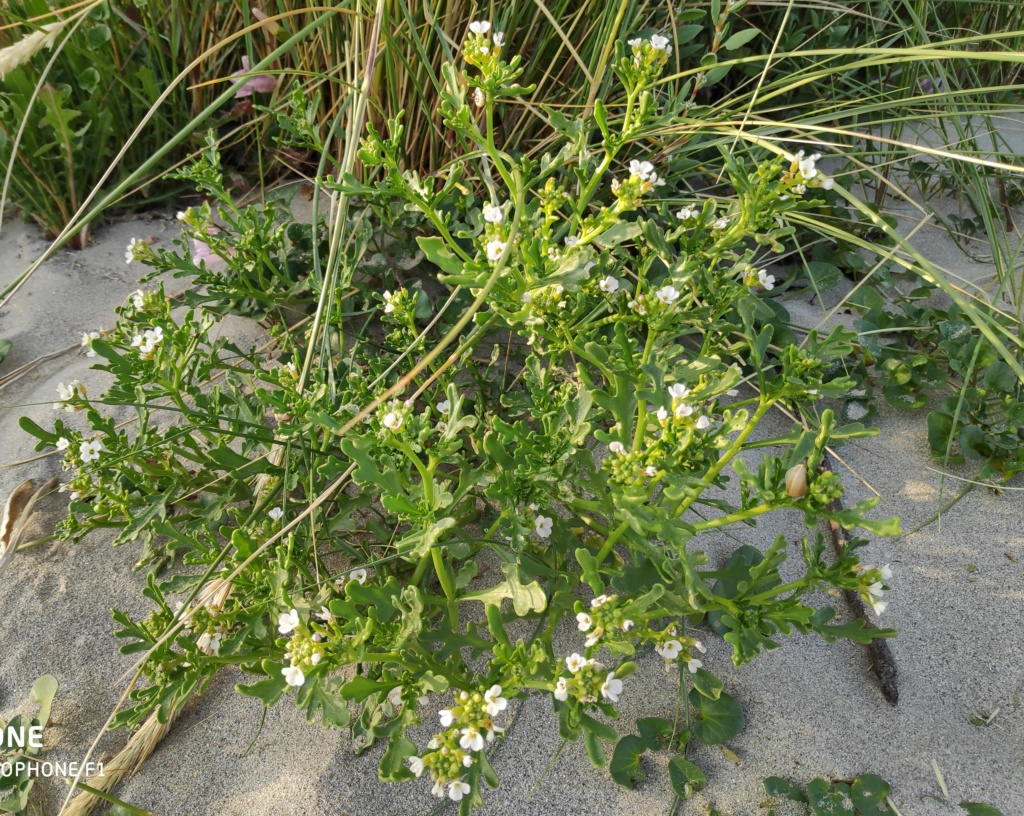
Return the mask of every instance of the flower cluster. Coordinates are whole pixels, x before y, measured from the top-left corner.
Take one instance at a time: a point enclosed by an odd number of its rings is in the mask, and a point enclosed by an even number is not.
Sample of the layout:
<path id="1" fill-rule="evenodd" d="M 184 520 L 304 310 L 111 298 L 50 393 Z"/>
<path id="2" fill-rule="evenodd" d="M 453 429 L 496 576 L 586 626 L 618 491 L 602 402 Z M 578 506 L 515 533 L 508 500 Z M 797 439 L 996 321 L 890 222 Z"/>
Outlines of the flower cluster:
<path id="1" fill-rule="evenodd" d="M 318 665 L 325 653 L 321 635 L 315 632 L 311 634 L 308 629 L 302 622 L 296 609 L 292 608 L 289 612 L 279 614 L 278 620 L 278 632 L 283 635 L 289 635 L 288 648 L 284 656 L 291 664 L 281 669 L 281 673 L 289 686 L 300 687 L 305 683 L 305 672 Z"/>
<path id="2" fill-rule="evenodd" d="M 82 410 L 84 406 L 76 403 L 80 400 L 84 401 L 87 397 L 86 392 L 86 386 L 76 379 L 66 385 L 62 383 L 58 384 L 58 393 L 60 401 L 53 403 L 54 410 L 62 409 L 69 413 Z"/>
<path id="3" fill-rule="evenodd" d="M 501 50 L 505 42 L 505 34 L 500 31 L 495 31 L 491 34 L 492 27 L 490 21 L 474 21 L 469 24 L 469 31 L 463 47 L 463 55 L 467 64 L 475 66 L 485 75 L 491 73 L 497 65 Z"/>
<path id="4" fill-rule="evenodd" d="M 409 293 L 404 289 L 400 289 L 393 293 L 390 291 L 384 291 L 382 295 L 383 303 L 383 312 L 387 315 L 391 315 L 397 312 L 402 313 L 407 311 L 411 303 Z"/>
<path id="5" fill-rule="evenodd" d="M 617 704 L 623 691 L 623 682 L 616 678 L 614 671 L 605 672 L 605 667 L 595 660 L 574 653 L 565 659 L 565 667 L 569 674 L 558 677 L 553 692 L 555 699 L 561 702 L 567 701 L 570 697 L 582 703 L 595 703 L 601 700 Z"/>
<path id="6" fill-rule="evenodd" d="M 656 33 L 648 40 L 638 37 L 627 40 L 627 44 L 631 50 L 633 67 L 640 72 L 656 77 L 667 62 L 673 50 L 667 37 Z"/>
<path id="7" fill-rule="evenodd" d="M 675 627 L 670 626 L 658 635 L 658 639 L 655 645 L 655 650 L 665 661 L 665 667 L 667 672 L 681 656 L 690 673 L 696 673 L 703 665 L 701 661 L 694 657 L 694 652 L 706 653 L 706 649 L 700 641 L 684 637 L 677 637 Z"/>
<path id="8" fill-rule="evenodd" d="M 428 769 L 434 781 L 432 793 L 440 798 L 446 795 L 453 801 L 460 801 L 470 790 L 470 786 L 462 780 L 464 770 L 471 767 L 476 761 L 473 754 L 484 750 L 503 729 L 495 725 L 494 718 L 507 709 L 508 701 L 502 694 L 502 686 L 495 684 L 489 688 L 472 693 L 461 691 L 456 698 L 456 706 L 439 711 L 441 725 L 446 731 L 436 735 L 428 744 L 429 751 L 421 757 L 416 755 L 409 760 L 411 770 L 418 778 Z"/>
<path id="9" fill-rule="evenodd" d="M 830 177 L 825 176 L 816 166 L 817 161 L 822 157 L 817 153 L 805 157 L 805 151 L 801 150 L 796 153 L 788 171 L 782 175 L 782 183 L 788 185 L 794 194 L 800 196 L 804 194 L 809 187 L 831 190 L 835 181 Z"/>
<path id="10" fill-rule="evenodd" d="M 158 347 L 162 345 L 164 338 L 163 329 L 158 326 L 150 329 L 147 329 L 140 334 L 134 335 L 130 345 L 134 348 L 138 348 L 140 356 L 143 360 L 152 360 Z"/>
<path id="11" fill-rule="evenodd" d="M 889 582 L 892 578 L 892 572 L 888 564 L 879 569 L 865 566 L 860 575 L 860 583 L 859 594 L 864 601 L 871 606 L 876 615 L 880 616 L 887 608 L 888 602 L 882 599 L 884 592 L 890 589 Z"/>
<path id="12" fill-rule="evenodd" d="M 652 162 L 632 160 L 629 165 L 629 177 L 625 180 L 613 179 L 611 187 L 613 193 L 619 200 L 619 208 L 624 210 L 633 208 L 639 205 L 643 196 L 666 184 L 665 179 L 658 175 Z"/>
<path id="13" fill-rule="evenodd" d="M 598 645 L 604 636 L 615 631 L 627 632 L 635 626 L 633 621 L 625 618 L 619 604 L 617 595 L 602 594 L 591 601 L 589 611 L 583 611 L 581 603 L 577 603 L 577 611 L 576 618 L 579 631 L 587 633 L 585 648 L 590 648 Z"/>
<path id="14" fill-rule="evenodd" d="M 126 263 L 130 264 L 134 261 L 150 262 L 154 257 L 152 248 L 145 240 L 137 238 L 132 238 L 125 252 L 125 259 Z"/>

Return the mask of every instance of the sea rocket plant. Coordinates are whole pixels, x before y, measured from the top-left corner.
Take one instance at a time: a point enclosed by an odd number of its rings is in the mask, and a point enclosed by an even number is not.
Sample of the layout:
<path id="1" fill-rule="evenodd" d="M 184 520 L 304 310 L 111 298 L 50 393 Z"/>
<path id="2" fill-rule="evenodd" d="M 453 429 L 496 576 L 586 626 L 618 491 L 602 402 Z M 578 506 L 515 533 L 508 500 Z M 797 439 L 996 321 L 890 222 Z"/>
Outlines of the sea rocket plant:
<path id="1" fill-rule="evenodd" d="M 324 190 L 366 203 L 343 240 L 332 241 L 331 226 L 294 224 L 272 205 L 239 209 L 225 188 L 212 147 L 183 174 L 206 194 L 204 204 L 181 211 L 177 252 L 134 241 L 128 259 L 196 282 L 175 302 L 159 288 L 128 296 L 115 329 L 89 341 L 114 383 L 95 405 L 77 380 L 58 389 L 63 419 L 51 431 L 26 423 L 44 444 L 61 449 L 74 499 L 60 533 L 75 538 L 96 527 L 120 526 L 119 542 L 143 540 L 143 557 L 171 570 L 146 586 L 154 611 L 140 622 L 119 611 L 120 634 L 145 653 L 142 685 L 117 722 L 135 724 L 156 708 L 179 704 L 231 663 L 254 679 L 238 689 L 270 705 L 287 696 L 313 721 L 350 728 L 358 751 L 385 740 L 379 775 L 393 782 L 428 777 L 433 794 L 458 802 L 463 814 L 483 804 L 482 787 L 498 782 L 487 753 L 509 723 L 516 699 L 549 693 L 564 738 L 585 740 L 591 760 L 606 765 L 603 743 L 620 739 L 611 725 L 639 667 L 666 667 L 684 688 L 687 711 L 722 724 L 713 731 L 692 726 L 676 742 L 728 740 L 742 725 L 742 711 L 711 672 L 703 640 L 720 634 L 741 666 L 794 631 L 866 641 L 892 632 L 833 622 L 834 609 L 813 607 L 819 589 L 855 590 L 880 613 L 891 573 L 859 565 L 857 538 L 835 558 L 819 533 L 793 545 L 780 537 L 764 551 L 704 552 L 700 533 L 727 529 L 738 537 L 763 514 L 787 512 L 889 535 L 897 524 L 868 518 L 872 500 L 838 511 L 839 477 L 820 468 L 824 447 L 869 433 L 859 425 L 840 427 L 824 402 L 850 385 L 841 373 L 850 338 L 841 328 L 796 346 L 774 341 L 776 315 L 762 300 L 783 282 L 768 273 L 770 253 L 785 251 L 789 214 L 817 206 L 811 195 L 828 188 L 816 156 L 769 154 L 754 168 L 726 159 L 731 191 L 694 195 L 677 182 L 666 147 L 647 138 L 679 112 L 658 84 L 672 47 L 663 33 L 619 43 L 610 63 L 622 87 L 575 121 L 552 116 L 552 153 L 510 156 L 498 146 L 507 101 L 530 91 L 517 85 L 520 61 L 491 22 L 479 20 L 465 34 L 461 66 L 441 66 L 441 118 L 466 153 L 427 181 L 403 169 L 401 120 L 391 120 L 385 137 L 371 127 L 359 148 L 363 174 L 317 179 Z M 397 224 L 414 229 L 432 284 L 366 262 L 374 232 Z M 244 350 L 211 331 L 222 313 L 255 317 L 269 326 L 273 350 Z M 770 439 L 751 435 L 774 408 L 799 409 L 810 425 Z M 116 427 L 105 405 L 131 406 L 138 423 Z M 413 727 L 425 720 L 441 723 L 429 742 L 415 743 Z M 551 644 L 558 627 L 574 640 L 568 657 Z M 430 696 L 448 701 L 433 721 L 420 711 Z M 803 568 L 779 571 L 792 549 Z M 624 748 L 610 762 L 619 779 Z M 213 253 L 195 259 L 199 241 Z"/>

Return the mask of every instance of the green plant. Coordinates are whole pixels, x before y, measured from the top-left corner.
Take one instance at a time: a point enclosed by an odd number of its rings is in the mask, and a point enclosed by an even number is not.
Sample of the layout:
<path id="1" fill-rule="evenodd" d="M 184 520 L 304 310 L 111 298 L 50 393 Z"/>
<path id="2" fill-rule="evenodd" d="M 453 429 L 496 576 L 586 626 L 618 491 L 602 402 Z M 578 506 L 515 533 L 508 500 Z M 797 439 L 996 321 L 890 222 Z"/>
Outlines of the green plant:
<path id="1" fill-rule="evenodd" d="M 50 675 L 43 675 L 34 682 L 29 698 L 40 706 L 38 713 L 32 719 L 18 714 L 6 723 L 0 722 L 0 812 L 24 816 L 29 813 L 29 801 L 36 774 L 32 772 L 31 764 L 39 762 L 41 736 L 49 724 L 52 702 L 58 687 L 57 679 Z"/>
<path id="2" fill-rule="evenodd" d="M 833 187 L 811 156 L 765 152 L 753 163 L 722 153 L 730 196 L 699 199 L 670 187 L 647 157 L 690 98 L 663 94 L 658 86 L 671 46 L 656 33 L 617 43 L 609 61 L 621 89 L 574 118 L 552 112 L 551 150 L 535 160 L 500 147 L 495 113 L 531 90 L 518 84 L 523 65 L 489 24 L 474 22 L 463 44 L 464 67 L 441 65 L 441 116 L 464 154 L 431 184 L 402 165 L 404 128 L 400 116 L 351 145 L 337 175 L 317 180 L 340 201 L 332 223 L 299 229 L 274 207 L 236 207 L 222 182 L 217 152 L 211 148 L 184 174 L 216 202 L 182 212 L 186 252 L 164 251 L 134 240 L 127 259 L 205 282 L 183 312 L 158 289 L 129 298 L 114 329 L 91 344 L 114 383 L 95 401 L 77 381 L 62 386 L 58 406 L 70 414 L 49 430 L 21 421 L 43 446 L 63 449 L 73 503 L 60 534 L 75 539 L 98 527 L 119 527 L 118 543 L 145 540 L 145 554 L 176 570 L 159 579 L 151 572 L 144 593 L 155 608 L 143 621 L 116 612 L 125 653 L 138 653 L 146 681 L 114 722 L 134 724 L 156 709 L 163 718 L 230 664 L 254 676 L 240 691 L 271 705 L 290 693 L 311 721 L 351 728 L 359 750 L 385 740 L 380 776 L 393 782 L 429 774 L 436 794 L 458 800 L 464 813 L 482 804 L 481 785 L 498 783 L 485 747 L 499 735 L 509 701 L 532 692 L 551 694 L 564 739 L 584 739 L 594 764 L 605 765 L 604 743 L 619 740 L 612 721 L 638 653 L 652 650 L 680 674 L 684 722 L 648 721 L 613 749 L 611 775 L 629 783 L 643 750 L 728 741 L 743 724 L 742 710 L 704 666 L 694 627 L 705 621 L 732 646 L 734 664 L 743 665 L 795 632 L 866 642 L 895 632 L 834 623 L 835 609 L 812 606 L 811 593 L 821 587 L 851 588 L 880 611 L 889 571 L 859 564 L 857 538 L 833 558 L 820 533 L 800 542 L 801 571 L 782 578 L 791 545 L 781 536 L 763 553 L 743 546 L 715 570 L 699 544 L 700 533 L 747 525 L 769 512 L 798 511 L 811 529 L 823 518 L 885 536 L 899 531 L 897 521 L 870 519 L 874 499 L 835 511 L 839 478 L 818 468 L 824 446 L 872 433 L 859 424 L 837 427 L 832 411 L 810 409 L 852 385 L 831 363 L 851 353 L 850 332 L 809 333 L 805 347 L 773 345 L 774 312 L 758 295 L 777 283 L 760 264 L 794 234 L 790 221 L 819 206 L 818 191 Z M 412 218 L 419 231 L 417 244 L 444 291 L 359 274 L 375 231 Z M 215 309 L 271 320 L 277 346 L 272 359 L 212 336 Z M 803 407 L 812 425 L 764 440 L 753 434 L 775 405 Z M 423 694 L 445 695 L 439 729 L 425 745 L 413 741 Z M 576 620 L 580 649 L 566 657 L 552 650 L 552 634 L 565 619 Z M 670 767 L 681 796 L 700 782 L 700 772 L 680 753 Z M 133 406 L 138 420 L 132 429 L 115 426 L 104 407 Z M 460 181 L 471 168 L 491 191 L 482 199 Z M 733 500 L 720 491 L 731 478 L 740 486 Z M 357 148 L 365 173 L 351 173 Z M 760 456 L 756 472 L 743 456 Z"/>
<path id="3" fill-rule="evenodd" d="M 851 780 L 827 780 L 820 777 L 809 782 L 805 789 L 779 777 L 768 777 L 763 782 L 766 794 L 775 802 L 780 799 L 807 805 L 805 812 L 818 816 L 882 816 L 886 814 L 901 815 L 889 795 L 891 788 L 888 782 L 874 774 L 862 774 Z M 959 806 L 971 816 L 1004 816 L 998 809 L 984 803 L 961 802 Z M 768 816 L 773 816 L 775 810 L 768 810 Z"/>

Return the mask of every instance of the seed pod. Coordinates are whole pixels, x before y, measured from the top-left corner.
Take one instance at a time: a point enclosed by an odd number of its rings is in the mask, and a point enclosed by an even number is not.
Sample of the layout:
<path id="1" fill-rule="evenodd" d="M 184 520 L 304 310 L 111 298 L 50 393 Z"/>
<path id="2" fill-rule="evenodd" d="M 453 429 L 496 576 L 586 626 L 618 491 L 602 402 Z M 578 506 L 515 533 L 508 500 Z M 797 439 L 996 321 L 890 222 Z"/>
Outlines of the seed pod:
<path id="1" fill-rule="evenodd" d="M 807 477 L 807 468 L 805 462 L 801 462 L 787 470 L 785 478 L 786 494 L 792 498 L 803 498 L 807 493 L 808 486 Z"/>

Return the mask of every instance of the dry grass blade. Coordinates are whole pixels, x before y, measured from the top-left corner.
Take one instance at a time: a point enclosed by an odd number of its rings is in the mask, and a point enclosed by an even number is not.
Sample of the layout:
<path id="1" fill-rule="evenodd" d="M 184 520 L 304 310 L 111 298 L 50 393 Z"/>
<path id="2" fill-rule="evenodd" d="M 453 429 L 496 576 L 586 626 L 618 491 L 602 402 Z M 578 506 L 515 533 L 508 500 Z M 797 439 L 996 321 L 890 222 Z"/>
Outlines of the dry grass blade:
<path id="1" fill-rule="evenodd" d="M 54 477 L 36 490 L 34 480 L 30 479 L 23 483 L 12 493 L 7 502 L 0 528 L 0 573 L 9 564 L 32 517 L 35 504 L 56 486 L 58 480 Z"/>
<path id="2" fill-rule="evenodd" d="M 104 763 L 103 774 L 89 779 L 87 785 L 105 793 L 111 792 L 122 780 L 135 774 L 170 730 L 180 710 L 180 706 L 172 705 L 166 723 L 160 723 L 156 712 L 152 713 L 119 753 L 109 762 Z M 98 797 L 88 793 L 82 793 L 73 800 L 65 812 L 70 816 L 87 816 L 102 800 Z"/>

